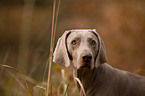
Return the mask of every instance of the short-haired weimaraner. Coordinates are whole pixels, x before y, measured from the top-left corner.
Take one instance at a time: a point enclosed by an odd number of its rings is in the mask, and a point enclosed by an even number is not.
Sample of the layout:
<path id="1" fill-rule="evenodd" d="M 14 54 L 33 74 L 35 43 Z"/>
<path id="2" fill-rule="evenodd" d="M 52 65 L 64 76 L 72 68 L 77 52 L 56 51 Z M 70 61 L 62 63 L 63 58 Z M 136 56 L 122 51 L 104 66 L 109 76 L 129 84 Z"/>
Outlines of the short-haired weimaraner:
<path id="1" fill-rule="evenodd" d="M 75 71 L 76 77 L 78 77 L 81 81 L 85 90 L 87 96 L 145 96 L 145 77 L 133 74 L 126 71 L 124 71 L 114 68 L 107 64 L 105 63 L 107 62 L 105 48 L 102 40 L 98 33 L 97 33 L 95 29 L 74 29 L 76 30 L 71 30 L 65 31 L 63 35 L 59 39 L 58 41 L 53 56 L 54 54 L 53 62 L 68 67 L 71 63 L 73 66 Z"/>

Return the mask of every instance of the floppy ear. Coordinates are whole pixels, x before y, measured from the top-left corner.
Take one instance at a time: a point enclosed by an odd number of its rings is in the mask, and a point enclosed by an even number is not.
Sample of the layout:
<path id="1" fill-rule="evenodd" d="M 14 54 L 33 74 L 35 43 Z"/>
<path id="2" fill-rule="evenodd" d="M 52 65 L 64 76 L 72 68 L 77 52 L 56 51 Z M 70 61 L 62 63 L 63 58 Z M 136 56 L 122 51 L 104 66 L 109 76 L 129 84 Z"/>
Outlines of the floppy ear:
<path id="1" fill-rule="evenodd" d="M 95 67 L 98 67 L 99 65 L 107 62 L 106 52 L 105 49 L 104 44 L 101 38 L 97 32 L 95 31 L 97 30 L 94 30 L 95 34 L 97 34 L 98 43 L 99 49 L 98 47 L 98 52 L 95 62 Z"/>
<path id="2" fill-rule="evenodd" d="M 70 31 L 65 31 L 63 35 L 58 39 L 57 44 L 55 50 L 53 54 L 53 62 L 55 62 L 56 63 L 64 66 L 67 67 L 70 65 L 70 60 L 68 56 L 68 53 L 66 52 L 68 52 L 66 48 L 66 37 L 69 32 Z"/>

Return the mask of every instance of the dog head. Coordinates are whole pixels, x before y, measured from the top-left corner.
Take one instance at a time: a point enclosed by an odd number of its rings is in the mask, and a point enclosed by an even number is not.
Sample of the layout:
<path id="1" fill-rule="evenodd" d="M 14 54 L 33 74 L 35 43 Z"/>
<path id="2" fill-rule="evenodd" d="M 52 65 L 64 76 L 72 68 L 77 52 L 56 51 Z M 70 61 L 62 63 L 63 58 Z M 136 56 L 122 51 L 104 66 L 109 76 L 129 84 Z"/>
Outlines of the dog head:
<path id="1" fill-rule="evenodd" d="M 100 37 L 98 33 L 97 33 L 95 29 L 80 29 L 78 30 L 69 30 L 64 32 L 64 33 L 59 39 L 56 46 L 53 56 L 54 56 L 53 61 L 54 62 L 58 64 L 59 64 L 63 65 L 67 67 L 72 63 L 76 69 L 85 68 L 93 69 L 95 67 L 97 68 L 100 64 L 105 63 L 107 61 L 106 54 L 103 42 Z"/>

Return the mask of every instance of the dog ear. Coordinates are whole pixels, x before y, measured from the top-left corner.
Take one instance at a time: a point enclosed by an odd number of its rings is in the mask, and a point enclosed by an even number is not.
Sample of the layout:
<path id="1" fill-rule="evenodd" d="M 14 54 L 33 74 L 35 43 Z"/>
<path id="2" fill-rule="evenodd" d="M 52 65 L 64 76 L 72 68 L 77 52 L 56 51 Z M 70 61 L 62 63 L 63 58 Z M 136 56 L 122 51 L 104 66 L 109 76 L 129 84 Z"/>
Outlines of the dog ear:
<path id="1" fill-rule="evenodd" d="M 66 41 L 67 35 L 69 32 L 70 31 L 65 31 L 63 35 L 58 39 L 57 44 L 55 50 L 53 54 L 53 62 L 57 63 L 58 64 L 62 65 L 66 67 L 69 67 L 70 65 L 70 60 L 68 54 L 68 52 L 66 46 Z"/>
<path id="2" fill-rule="evenodd" d="M 95 62 L 95 66 L 96 68 L 101 64 L 108 62 L 107 61 L 106 53 L 104 44 L 101 38 L 97 32 L 96 31 L 95 29 L 94 31 L 96 35 L 97 33 L 98 44 L 99 48 L 98 46 L 98 52 Z"/>

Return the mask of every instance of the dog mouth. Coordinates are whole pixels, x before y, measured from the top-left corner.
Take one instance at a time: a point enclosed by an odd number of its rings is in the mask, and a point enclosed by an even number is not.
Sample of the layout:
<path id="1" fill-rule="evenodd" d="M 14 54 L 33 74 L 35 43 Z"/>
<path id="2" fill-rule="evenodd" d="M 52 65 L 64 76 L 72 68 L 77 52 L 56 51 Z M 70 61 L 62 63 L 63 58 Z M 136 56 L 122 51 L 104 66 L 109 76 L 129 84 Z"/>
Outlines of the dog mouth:
<path id="1" fill-rule="evenodd" d="M 79 69 L 91 69 L 91 67 L 90 63 L 85 62 L 86 63 L 83 63 L 82 67 L 81 65 Z"/>

